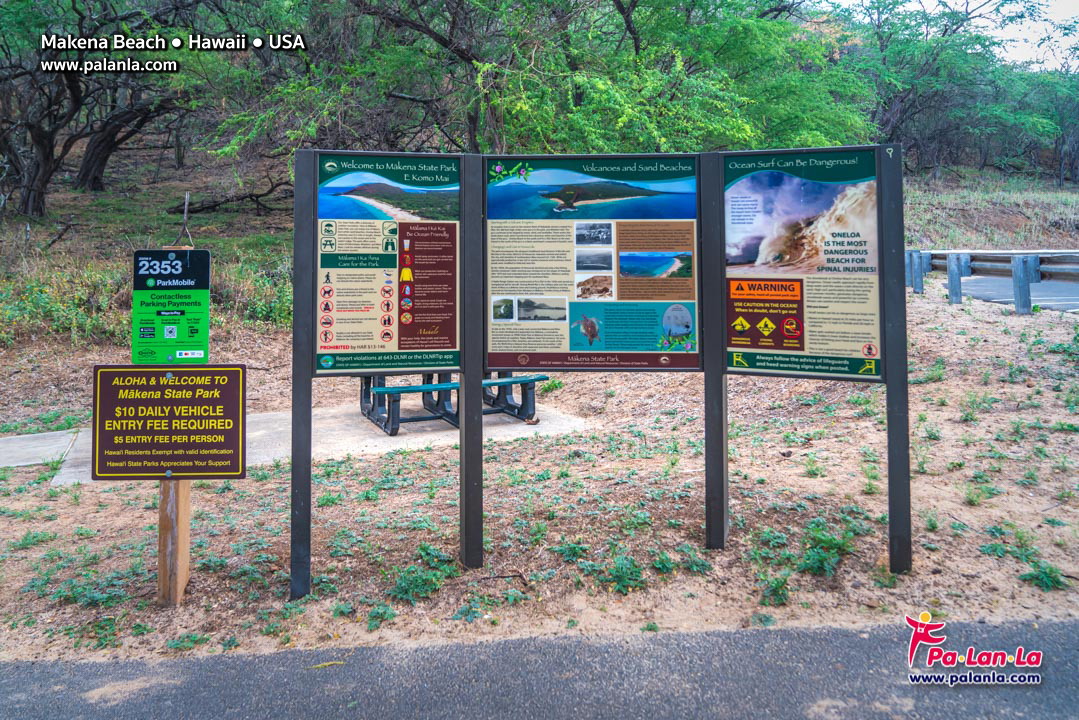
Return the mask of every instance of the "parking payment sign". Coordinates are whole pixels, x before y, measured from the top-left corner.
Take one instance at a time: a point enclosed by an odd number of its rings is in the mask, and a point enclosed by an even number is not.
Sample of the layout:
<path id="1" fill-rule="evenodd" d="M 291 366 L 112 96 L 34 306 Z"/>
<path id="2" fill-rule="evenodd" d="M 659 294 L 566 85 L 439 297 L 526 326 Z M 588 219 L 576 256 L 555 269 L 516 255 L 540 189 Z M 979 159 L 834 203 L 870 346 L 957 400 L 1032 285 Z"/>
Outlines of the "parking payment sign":
<path id="1" fill-rule="evenodd" d="M 134 253 L 132 309 L 132 364 L 207 364 L 209 359 L 210 252 L 206 250 L 139 250 Z"/>

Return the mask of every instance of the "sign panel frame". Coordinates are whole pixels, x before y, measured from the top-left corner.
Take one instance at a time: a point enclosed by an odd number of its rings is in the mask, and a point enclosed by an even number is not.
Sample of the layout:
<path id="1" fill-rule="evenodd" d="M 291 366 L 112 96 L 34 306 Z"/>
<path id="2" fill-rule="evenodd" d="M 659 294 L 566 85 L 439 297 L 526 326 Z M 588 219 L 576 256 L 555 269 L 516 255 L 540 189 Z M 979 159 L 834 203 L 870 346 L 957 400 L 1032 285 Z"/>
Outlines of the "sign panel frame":
<path id="1" fill-rule="evenodd" d="M 459 372 L 463 329 L 462 306 L 462 276 L 464 244 L 462 240 L 463 220 L 463 154 L 358 151 L 312 150 L 313 158 L 313 181 L 310 216 L 307 239 L 297 236 L 297 241 L 311 242 L 310 254 L 312 329 L 310 347 L 313 377 L 350 377 L 389 374 L 419 374 L 429 372 Z M 324 366 L 321 361 L 325 356 L 335 354 L 319 352 L 320 334 L 324 329 L 320 327 L 320 291 L 323 286 L 320 281 L 320 223 L 327 218 L 319 218 L 319 181 L 322 176 L 323 163 L 330 156 L 338 158 L 379 159 L 419 162 L 428 161 L 439 163 L 449 160 L 456 163 L 458 212 L 456 220 L 444 222 L 455 224 L 456 237 L 450 241 L 454 244 L 455 262 L 453 277 L 455 283 L 453 304 L 455 349 L 425 351 L 421 349 L 396 352 L 400 355 L 421 355 L 425 352 L 451 354 L 457 359 L 454 363 L 420 363 L 403 365 L 398 363 L 373 363 L 359 367 L 341 368 Z M 390 310 L 395 327 L 392 331 L 396 336 L 405 310 L 398 305 L 397 285 L 393 285 L 395 307 Z M 403 271 L 403 243 L 399 243 L 396 252 L 399 259 L 394 265 L 394 274 Z M 411 222 L 426 222 L 437 223 L 442 221 L 417 221 L 395 220 L 396 230 L 403 224 Z M 351 353 L 369 355 L 373 358 L 391 353 L 371 352 Z M 294 263 L 295 273 L 300 273 L 299 265 Z M 302 226 L 298 217 L 296 223 L 297 231 Z M 300 292 L 298 282 L 294 292 Z"/>
<path id="2" fill-rule="evenodd" d="M 881 152 L 886 149 L 878 144 L 824 148 L 775 149 L 719 153 L 720 160 L 718 189 L 722 216 L 719 231 L 721 243 L 720 250 L 724 255 L 722 285 L 726 307 L 730 277 L 727 271 L 726 253 L 727 243 L 726 178 L 726 164 L 729 159 L 742 157 L 873 152 L 874 179 L 876 184 L 877 301 L 876 306 L 878 335 L 877 354 L 877 373 L 872 375 L 844 374 L 833 374 L 792 370 L 764 370 L 731 366 L 727 361 L 730 350 L 731 320 L 723 325 L 723 364 L 726 374 L 786 378 L 803 378 L 875 384 L 885 384 L 888 358 L 886 337 L 889 315 L 886 311 L 885 274 L 892 271 L 887 261 L 888 251 L 886 245 L 888 233 L 887 224 L 891 219 L 886 217 L 887 193 L 892 191 L 882 176 Z M 802 303 L 805 302 L 804 285 L 802 281 Z"/>
<path id="3" fill-rule="evenodd" d="M 482 201 L 484 214 L 482 256 L 484 260 L 483 289 L 484 313 L 491 313 L 490 300 L 488 253 L 490 249 L 489 232 L 491 218 L 489 216 L 489 163 L 502 160 L 511 165 L 536 161 L 595 161 L 646 160 L 691 161 L 694 165 L 695 195 L 694 269 L 695 315 L 697 330 L 696 347 L 693 353 L 695 363 L 690 366 L 654 366 L 578 365 L 567 363 L 541 365 L 530 362 L 511 365 L 491 362 L 490 338 L 486 327 L 492 320 L 485 314 L 483 340 L 484 372 L 512 371 L 589 372 L 699 372 L 704 369 L 703 348 L 704 325 L 702 232 L 701 211 L 703 196 L 701 178 L 701 153 L 630 153 L 626 154 L 559 154 L 555 155 L 529 154 L 483 155 L 484 176 Z M 631 220 L 596 218 L 597 222 L 626 222 Z M 612 354 L 638 354 L 637 351 L 608 351 Z M 564 354 L 571 355 L 576 351 L 571 350 Z M 649 353 L 659 356 L 663 353 Z"/>
<path id="4" fill-rule="evenodd" d="M 133 252 L 133 285 L 131 323 L 132 335 L 131 358 L 135 365 L 154 364 L 203 365 L 209 363 L 210 291 L 212 256 L 208 249 L 140 249 Z M 164 318 L 178 318 L 171 323 Z"/>
<path id="5" fill-rule="evenodd" d="M 95 365 L 93 372 L 93 406 L 91 479 L 95 481 L 230 479 L 246 479 L 246 364 L 223 364 L 219 365 Z M 178 462 L 193 462 L 198 469 L 173 471 L 164 457 L 153 461 L 162 464 L 159 470 L 140 469 L 129 472 L 103 472 L 108 453 L 130 460 L 134 457 L 148 463 L 146 456 L 164 455 L 161 446 L 168 446 L 170 456 L 176 445 L 183 445 L 184 454 L 172 459 Z M 199 416 L 206 417 L 210 423 L 232 420 L 234 425 L 224 428 L 175 426 L 182 419 L 198 420 Z M 174 409 L 219 401 L 224 412 L 179 413 Z M 142 382 L 118 384 L 115 398 L 105 397 L 108 377 L 140 378 Z M 174 437 L 177 432 L 221 433 L 222 440 L 194 440 L 193 437 L 214 437 L 209 435 L 196 436 L 184 434 L 185 442 L 180 444 Z M 117 442 L 115 438 L 122 432 L 169 433 L 165 435 L 121 436 L 125 440 Z M 195 383 L 181 383 L 175 375 L 195 375 L 206 379 Z M 226 466 L 208 466 L 211 461 L 218 462 L 223 455 L 231 455 L 235 461 Z M 214 375 L 222 374 L 235 376 L 239 383 L 218 382 Z M 119 404 L 125 400 L 134 400 L 140 403 L 124 407 Z M 127 452 L 127 447 L 133 444 L 146 450 Z M 124 424 L 109 427 L 110 422 Z M 213 448 L 198 446 L 209 443 Z"/>

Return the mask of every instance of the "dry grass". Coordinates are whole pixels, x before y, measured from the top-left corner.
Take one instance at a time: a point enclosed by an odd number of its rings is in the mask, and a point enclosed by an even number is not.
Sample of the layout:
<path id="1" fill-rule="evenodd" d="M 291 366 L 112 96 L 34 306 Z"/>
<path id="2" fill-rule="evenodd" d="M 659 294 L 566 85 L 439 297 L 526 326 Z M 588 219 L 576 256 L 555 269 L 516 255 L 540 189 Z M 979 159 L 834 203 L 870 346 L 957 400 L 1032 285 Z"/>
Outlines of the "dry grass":
<path id="1" fill-rule="evenodd" d="M 924 178 L 908 178 L 905 184 L 905 220 L 908 246 L 923 249 L 1073 249 L 1079 247 L 1079 192 L 1074 185 L 1061 189 L 1051 182 L 1013 176 L 1004 176 L 994 171 L 982 172 L 961 168 L 949 172 L 942 182 L 936 183 Z"/>
<path id="2" fill-rule="evenodd" d="M 726 551 L 703 552 L 701 378 L 695 374 L 561 374 L 564 384 L 544 400 L 590 417 L 593 433 L 485 444 L 485 567 L 467 572 L 425 548 L 453 555 L 457 545 L 456 452 L 450 448 L 344 459 L 319 465 L 315 473 L 313 551 L 316 595 L 304 603 L 288 603 L 288 467 L 253 468 L 248 481 L 196 483 L 192 538 L 195 569 L 183 609 L 154 608 L 156 489 L 151 483 L 95 484 L 64 491 L 48 490 L 48 468 L 10 469 L 0 486 L 0 619 L 0 653 L 8 657 L 91 657 L 227 650 L 268 651 L 281 647 L 468 640 L 525 635 L 634 633 L 650 622 L 665 631 L 747 626 L 893 623 L 921 609 L 954 620 L 1076 617 L 1079 611 L 1077 447 L 1079 329 L 1072 317 L 1043 313 L 1021 318 L 980 302 L 953 308 L 933 292 L 910 298 L 912 444 L 915 571 L 897 578 L 886 572 L 886 508 L 882 389 L 835 382 L 731 378 L 731 538 Z M 1045 592 L 1021 577 L 1040 561 L 1058 570 L 1069 588 Z M 372 633 L 367 630 L 370 613 L 397 614 Z M 403 602 L 402 591 L 426 588 L 432 596 Z M 836 546 L 835 558 L 812 550 Z"/>

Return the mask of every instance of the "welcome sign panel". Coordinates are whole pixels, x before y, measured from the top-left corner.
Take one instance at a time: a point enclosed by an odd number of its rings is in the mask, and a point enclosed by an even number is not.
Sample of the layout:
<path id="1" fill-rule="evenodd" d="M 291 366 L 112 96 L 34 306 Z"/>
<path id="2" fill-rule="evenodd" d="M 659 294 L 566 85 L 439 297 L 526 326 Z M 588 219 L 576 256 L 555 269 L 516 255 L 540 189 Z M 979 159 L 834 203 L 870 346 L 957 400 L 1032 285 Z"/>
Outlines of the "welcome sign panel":
<path id="1" fill-rule="evenodd" d="M 460 160 L 455 156 L 323 154 L 318 155 L 316 294 L 316 375 L 356 372 L 455 369 L 460 363 L 460 289 L 459 284 Z"/>

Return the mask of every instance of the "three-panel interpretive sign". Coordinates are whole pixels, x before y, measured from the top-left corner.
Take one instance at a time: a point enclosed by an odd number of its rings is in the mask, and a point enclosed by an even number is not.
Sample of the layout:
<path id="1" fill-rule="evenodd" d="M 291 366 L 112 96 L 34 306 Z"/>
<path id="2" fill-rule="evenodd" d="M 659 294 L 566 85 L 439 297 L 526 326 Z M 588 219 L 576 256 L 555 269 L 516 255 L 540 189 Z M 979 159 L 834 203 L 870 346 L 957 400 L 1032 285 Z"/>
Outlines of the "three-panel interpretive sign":
<path id="1" fill-rule="evenodd" d="M 470 568 L 483 565 L 482 395 L 484 374 L 535 371 L 693 371 L 704 373 L 706 546 L 724 548 L 728 534 L 727 376 L 734 374 L 828 379 L 887 384 L 890 567 L 894 573 L 911 569 L 911 543 L 901 155 L 897 145 L 718 153 L 633 155 L 452 155 L 302 150 L 296 156 L 292 459 L 291 595 L 300 598 L 311 588 L 311 383 L 316 376 L 456 373 L 459 415 L 461 561 Z"/>

